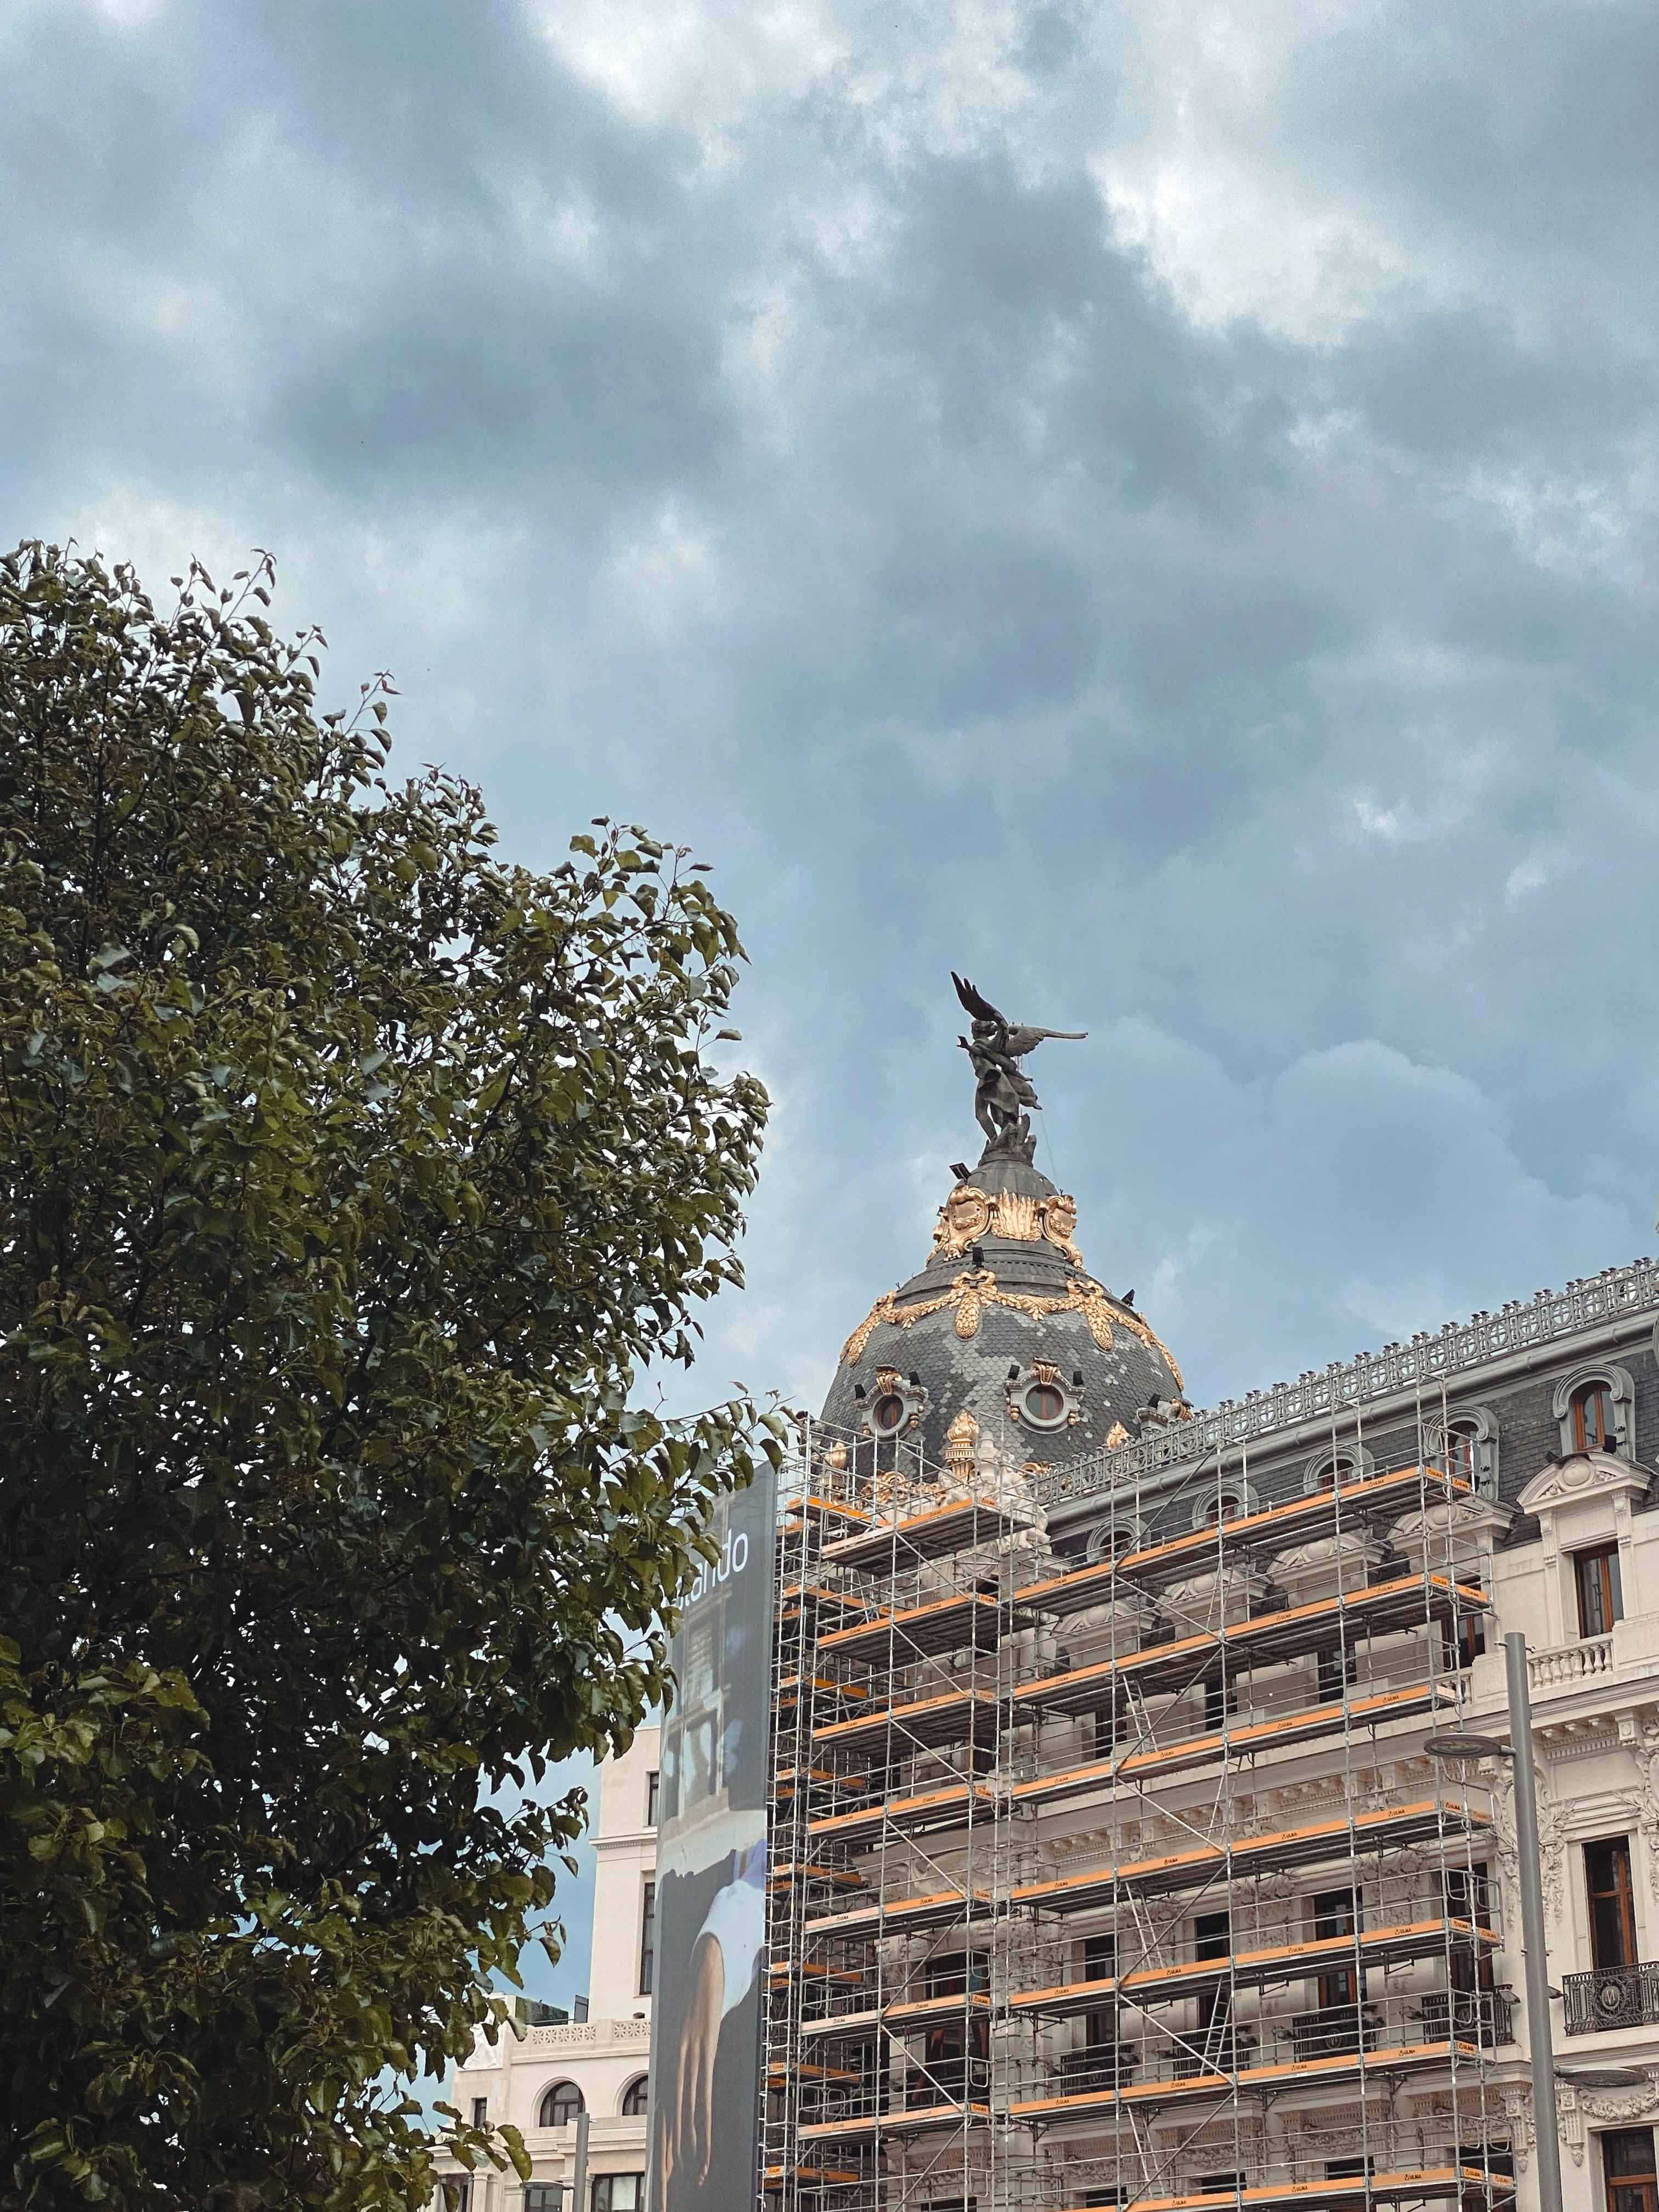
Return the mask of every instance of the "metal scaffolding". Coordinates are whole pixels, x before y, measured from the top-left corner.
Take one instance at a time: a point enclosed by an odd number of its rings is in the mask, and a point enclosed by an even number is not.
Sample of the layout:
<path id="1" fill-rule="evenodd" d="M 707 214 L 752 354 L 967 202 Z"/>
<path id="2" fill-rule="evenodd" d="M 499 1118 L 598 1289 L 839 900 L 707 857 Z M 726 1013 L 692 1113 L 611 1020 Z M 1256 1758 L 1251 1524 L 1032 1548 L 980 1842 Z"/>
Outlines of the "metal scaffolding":
<path id="1" fill-rule="evenodd" d="M 1480 1789 L 1443 1784 L 1420 1739 L 1455 1713 L 1487 1608 L 1491 1568 L 1469 1472 L 1434 1463 L 1425 1420 L 1410 1464 L 1377 1468 L 1358 1437 L 1334 1437 L 1328 1468 L 1304 1489 L 1253 1481 L 1243 1455 L 1100 1492 L 1085 1550 L 1052 1549 L 1030 1473 L 969 1439 L 939 1466 L 908 1441 L 805 1427 L 779 1528 L 763 2200 L 785 2212 L 1058 2212 L 1097 2203 L 1164 2212 L 1455 2201 L 1486 2207 L 1510 2194 L 1505 2118 L 1486 2086 L 1492 2054 L 1511 2039 L 1506 1996 L 1492 1984 L 1498 1929 L 1492 1811 Z"/>

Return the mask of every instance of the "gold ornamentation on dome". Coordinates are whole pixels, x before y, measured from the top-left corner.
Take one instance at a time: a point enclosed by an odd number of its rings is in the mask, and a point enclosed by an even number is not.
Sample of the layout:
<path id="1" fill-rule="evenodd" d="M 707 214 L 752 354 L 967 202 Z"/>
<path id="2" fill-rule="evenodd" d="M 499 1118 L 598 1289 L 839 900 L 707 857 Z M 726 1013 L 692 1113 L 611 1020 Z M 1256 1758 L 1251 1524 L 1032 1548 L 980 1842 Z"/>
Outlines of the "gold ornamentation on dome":
<path id="1" fill-rule="evenodd" d="M 1116 1310 L 1115 1317 L 1120 1324 L 1128 1328 L 1148 1349 L 1158 1352 L 1166 1363 L 1176 1382 L 1178 1393 L 1184 1398 L 1184 1383 L 1179 1367 L 1166 1347 L 1140 1316 L 1131 1308 Z"/>
<path id="2" fill-rule="evenodd" d="M 1073 1266 L 1082 1268 L 1082 1255 L 1073 1239 L 1078 1215 L 1074 1199 L 1064 1194 L 1054 1194 L 1040 1208 L 1042 1233 Z"/>
<path id="3" fill-rule="evenodd" d="M 969 1183 L 960 1183 L 954 1188 L 940 1210 L 934 1233 L 932 1258 L 955 1258 L 988 1231 L 993 1212 L 991 1199 Z"/>
<path id="4" fill-rule="evenodd" d="M 848 1456 L 846 1446 L 838 1443 L 830 1447 L 826 1455 L 828 1466 L 838 1472 L 844 1471 L 848 1464 Z"/>
<path id="5" fill-rule="evenodd" d="M 979 1428 L 975 1418 L 964 1407 L 951 1423 L 946 1435 L 944 1455 L 947 1470 L 957 1481 L 964 1481 L 973 1475 L 976 1463 Z"/>
<path id="6" fill-rule="evenodd" d="M 1125 1328 L 1164 1359 L 1184 1401 L 1184 1385 L 1177 1364 L 1141 1316 L 1130 1309 L 1113 1308 L 1102 1285 L 1087 1276 L 1068 1279 L 1064 1297 L 1048 1297 L 1006 1291 L 998 1286 L 994 1270 L 964 1270 L 954 1278 L 950 1289 L 937 1297 L 900 1308 L 896 1291 L 884 1293 L 842 1348 L 842 1364 L 856 1365 L 878 1326 L 891 1325 L 908 1329 L 921 1320 L 948 1308 L 956 1309 L 955 1327 L 958 1337 L 969 1340 L 977 1334 L 985 1304 L 992 1304 L 1023 1313 L 1036 1321 L 1066 1310 L 1082 1315 L 1099 1349 L 1111 1349 L 1114 1323 Z"/>
<path id="7" fill-rule="evenodd" d="M 1112 1322 L 1115 1316 L 1101 1285 L 1088 1278 L 1073 1278 L 1067 1281 L 1067 1297 L 1070 1304 L 1080 1311 L 1097 1346 L 1103 1350 L 1111 1349 L 1113 1342 Z"/>
<path id="8" fill-rule="evenodd" d="M 1022 1463 L 1020 1472 L 1028 1477 L 1032 1477 L 1048 1474 L 1052 1470 L 1049 1464 L 1034 1460 L 1027 1460 Z"/>
<path id="9" fill-rule="evenodd" d="M 1041 1233 L 1038 1201 L 1032 1196 L 1005 1190 L 998 1194 L 993 1234 L 1015 1241 L 1036 1241 Z"/>
<path id="10" fill-rule="evenodd" d="M 1130 1433 L 1120 1419 L 1115 1419 L 1105 1440 L 1105 1448 L 1114 1449 L 1131 1442 Z"/>
<path id="11" fill-rule="evenodd" d="M 881 1295 L 865 1320 L 854 1332 L 843 1347 L 842 1362 L 849 1366 L 856 1364 L 862 1355 L 870 1337 L 878 1325 L 896 1320 L 896 1293 L 890 1291 Z"/>
<path id="12" fill-rule="evenodd" d="M 875 1387 L 878 1394 L 897 1392 L 903 1379 L 899 1370 L 888 1366 L 878 1365 L 875 1379 Z"/>
<path id="13" fill-rule="evenodd" d="M 1061 1372 L 1057 1365 L 1047 1361 L 1037 1359 L 1031 1362 L 1030 1370 L 1031 1377 L 1039 1383 L 1051 1386 L 1059 1384 Z"/>

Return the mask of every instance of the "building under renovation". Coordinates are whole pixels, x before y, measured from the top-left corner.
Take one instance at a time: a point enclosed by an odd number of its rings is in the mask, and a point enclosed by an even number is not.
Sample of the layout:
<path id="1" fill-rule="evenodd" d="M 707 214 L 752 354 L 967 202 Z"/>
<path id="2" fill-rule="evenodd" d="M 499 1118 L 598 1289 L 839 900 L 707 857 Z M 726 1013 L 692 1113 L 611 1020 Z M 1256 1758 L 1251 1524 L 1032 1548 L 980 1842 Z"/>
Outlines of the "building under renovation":
<path id="1" fill-rule="evenodd" d="M 1036 1042 L 963 989 L 974 1024 L 985 1157 L 948 1192 L 921 1271 L 877 1300 L 848 1339 L 821 1420 L 804 1428 L 779 1534 L 763 2175 L 766 2202 L 811 2212 L 1042 2212 L 1100 2204 L 1146 2209 L 1528 2203 L 1531 2140 L 1511 1800 L 1503 1761 L 1450 1767 L 1423 1749 L 1437 1729 L 1506 1731 L 1501 1633 L 1528 1636 L 1569 2212 L 1656 2212 L 1652 2119 L 1658 2106 L 1659 1805 L 1659 1524 L 1642 1455 L 1659 1444 L 1658 1273 L 1644 1261 L 1202 1414 L 1151 1320 L 1089 1270 L 1074 1203 L 1033 1167 L 1022 1057 Z"/>

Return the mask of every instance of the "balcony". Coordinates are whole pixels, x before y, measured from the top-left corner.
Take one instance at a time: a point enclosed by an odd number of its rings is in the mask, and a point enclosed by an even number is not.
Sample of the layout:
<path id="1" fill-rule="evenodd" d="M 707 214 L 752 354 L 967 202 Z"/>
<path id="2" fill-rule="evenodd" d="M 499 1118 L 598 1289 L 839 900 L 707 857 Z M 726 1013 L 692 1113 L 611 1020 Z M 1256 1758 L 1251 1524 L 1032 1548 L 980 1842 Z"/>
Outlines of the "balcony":
<path id="1" fill-rule="evenodd" d="M 1350 2003 L 1333 2005 L 1293 2018 L 1289 2024 L 1295 2062 L 1298 2063 L 1373 2050 L 1378 2039 L 1378 2016 L 1375 2006 Z"/>
<path id="2" fill-rule="evenodd" d="M 1139 2053 L 1135 2045 L 1127 2042 L 1091 2044 L 1060 2056 L 1056 2070 L 1064 2094 L 1109 2090 L 1129 2086 L 1135 2080 L 1139 2065 Z"/>
<path id="3" fill-rule="evenodd" d="M 1528 1660 L 1529 1688 L 1535 1692 L 1574 1686 L 1578 1683 L 1612 1674 L 1613 1668 L 1613 1638 L 1610 1634 L 1586 1638 L 1556 1648 L 1529 1651 Z"/>
<path id="4" fill-rule="evenodd" d="M 1457 2039 L 1475 2042 L 1482 2048 L 1492 2048 L 1514 2042 L 1513 2005 L 1503 1992 L 1493 1990 L 1431 1992 L 1424 1997 L 1419 2013 L 1427 2040 Z"/>
<path id="5" fill-rule="evenodd" d="M 1641 1962 L 1632 1966 L 1604 1968 L 1563 1976 L 1564 2024 L 1567 2034 L 1585 2034 L 1659 2023 L 1659 1962 Z"/>

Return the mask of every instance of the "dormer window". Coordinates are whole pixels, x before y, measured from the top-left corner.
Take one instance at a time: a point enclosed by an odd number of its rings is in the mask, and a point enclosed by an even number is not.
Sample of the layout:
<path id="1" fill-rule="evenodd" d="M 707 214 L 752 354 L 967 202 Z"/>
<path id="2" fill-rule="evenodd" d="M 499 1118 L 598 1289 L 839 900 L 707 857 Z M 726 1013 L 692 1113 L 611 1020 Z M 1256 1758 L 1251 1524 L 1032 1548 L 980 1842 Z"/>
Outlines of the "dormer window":
<path id="1" fill-rule="evenodd" d="M 1560 1377 L 1553 1394 L 1552 1409 L 1559 1424 L 1560 1450 L 1563 1456 L 1603 1452 L 1632 1462 L 1637 1459 L 1636 1407 L 1632 1379 L 1627 1368 L 1601 1361 Z"/>

